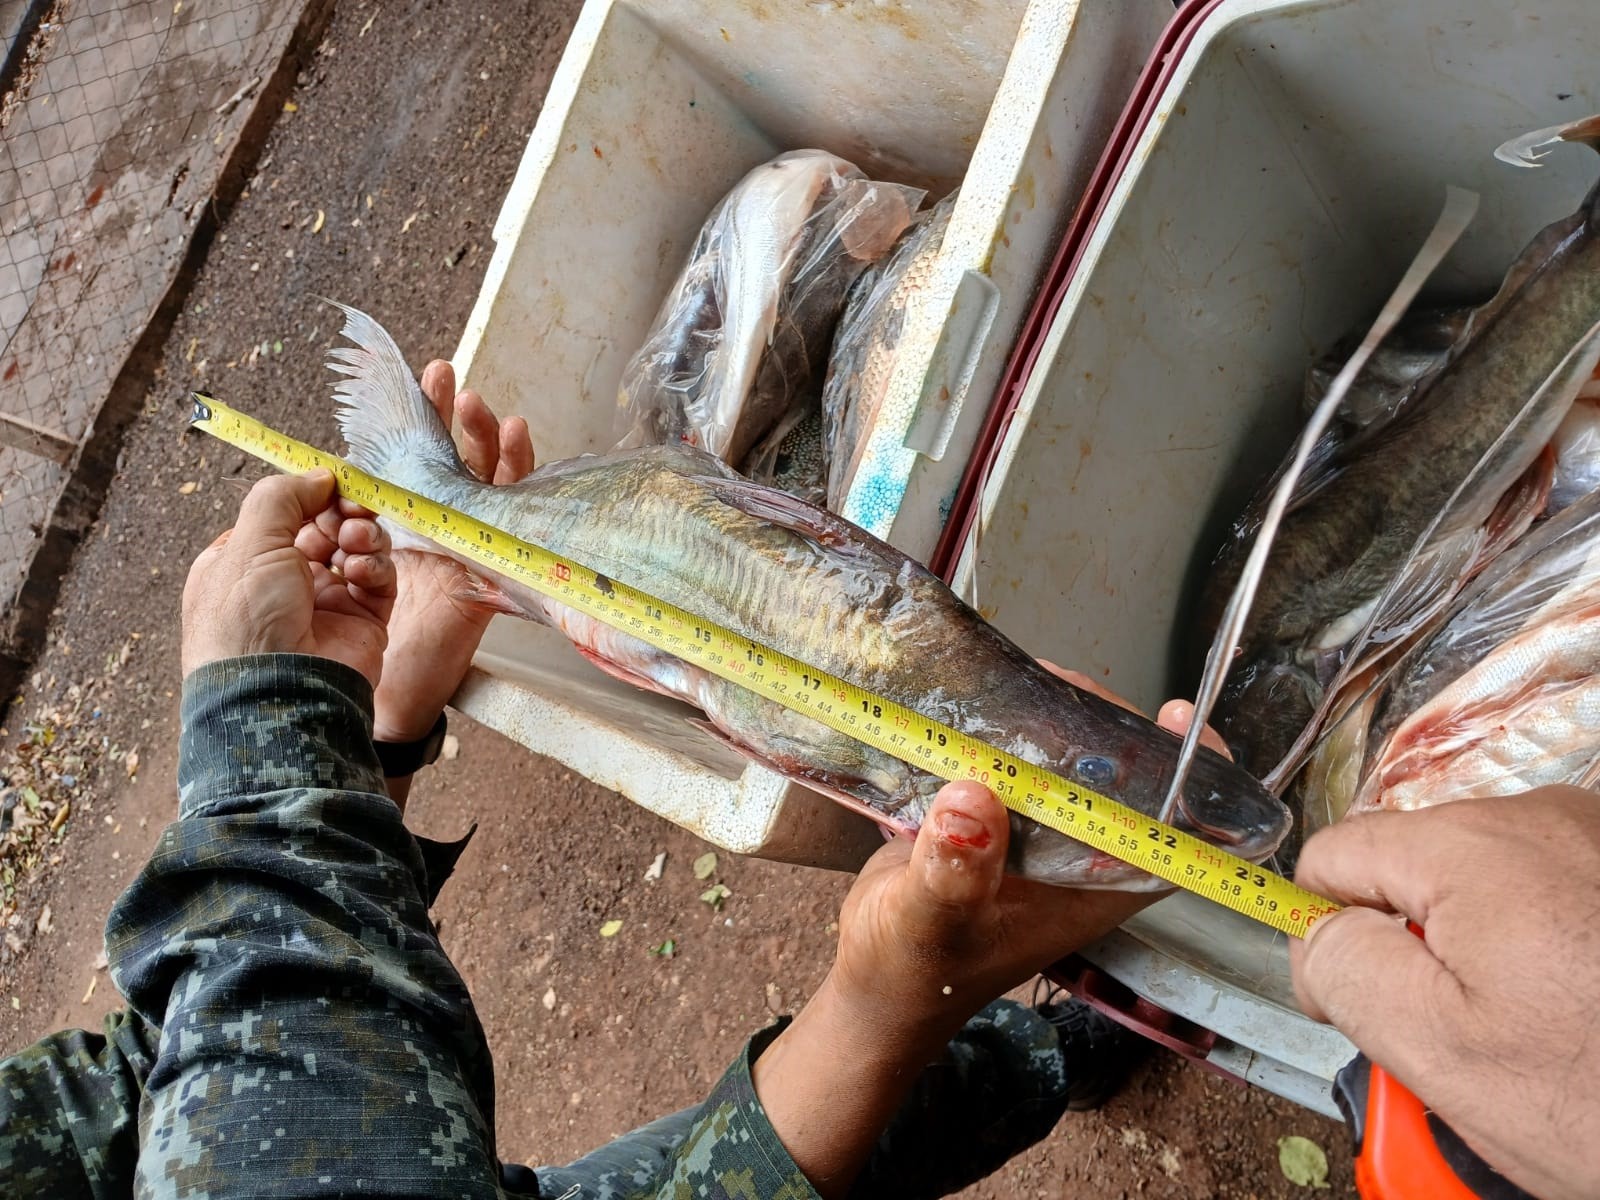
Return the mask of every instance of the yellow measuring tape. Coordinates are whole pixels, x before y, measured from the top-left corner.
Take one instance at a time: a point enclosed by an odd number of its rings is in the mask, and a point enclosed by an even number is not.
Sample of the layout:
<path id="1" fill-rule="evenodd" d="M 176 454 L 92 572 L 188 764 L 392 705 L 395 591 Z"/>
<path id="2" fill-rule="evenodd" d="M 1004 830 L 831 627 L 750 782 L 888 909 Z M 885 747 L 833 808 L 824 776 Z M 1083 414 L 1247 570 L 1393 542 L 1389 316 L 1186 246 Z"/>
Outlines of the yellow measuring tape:
<path id="1" fill-rule="evenodd" d="M 1120 860 L 1292 936 L 1303 937 L 1313 921 L 1339 907 L 1276 874 L 1049 771 L 817 668 L 443 505 L 375 477 L 334 456 L 287 437 L 197 391 L 193 425 L 285 472 L 298 474 L 321 467 L 333 472 L 342 495 L 553 599 L 947 781 L 972 780 L 986 785 L 1007 807 Z"/>

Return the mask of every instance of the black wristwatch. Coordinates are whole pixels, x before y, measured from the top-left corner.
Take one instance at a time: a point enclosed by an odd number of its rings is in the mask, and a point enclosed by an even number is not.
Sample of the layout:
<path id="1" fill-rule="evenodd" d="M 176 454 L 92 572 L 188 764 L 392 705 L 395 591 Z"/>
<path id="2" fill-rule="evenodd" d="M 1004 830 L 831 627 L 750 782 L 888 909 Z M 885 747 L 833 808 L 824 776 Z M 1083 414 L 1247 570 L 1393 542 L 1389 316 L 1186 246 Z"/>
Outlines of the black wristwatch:
<path id="1" fill-rule="evenodd" d="M 422 767 L 433 764 L 440 756 L 447 727 L 447 716 L 442 710 L 440 716 L 430 731 L 421 739 L 404 743 L 378 741 L 374 743 L 378 758 L 386 778 L 399 778 L 413 774 Z"/>

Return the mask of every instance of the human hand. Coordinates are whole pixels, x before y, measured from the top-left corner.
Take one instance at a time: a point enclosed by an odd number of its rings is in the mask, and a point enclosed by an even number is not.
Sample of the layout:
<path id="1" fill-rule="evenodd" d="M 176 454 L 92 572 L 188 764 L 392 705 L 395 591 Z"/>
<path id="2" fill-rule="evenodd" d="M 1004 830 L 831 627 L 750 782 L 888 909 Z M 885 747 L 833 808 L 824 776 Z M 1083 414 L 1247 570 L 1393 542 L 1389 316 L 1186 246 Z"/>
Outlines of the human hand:
<path id="1" fill-rule="evenodd" d="M 320 469 L 301 476 L 270 476 L 257 482 L 244 499 L 236 526 L 220 535 L 193 563 L 183 593 L 182 669 L 185 675 L 207 663 L 244 655 L 279 652 L 316 655 L 345 663 L 377 685 L 386 641 L 385 627 L 395 596 L 395 569 L 386 535 L 367 510 L 338 498 L 332 473 Z"/>
<path id="2" fill-rule="evenodd" d="M 1572 1200 L 1591 1195 L 1600 1174 L 1600 1089 L 1600 1040 L 1593 1036 L 1595 996 L 1600 995 L 1600 935 L 1592 919 L 1600 910 L 1600 797 L 1575 787 L 1547 787 L 1516 796 L 1456 801 L 1412 812 L 1381 812 L 1351 817 L 1309 838 L 1295 874 L 1297 883 L 1349 906 L 1316 922 L 1305 941 L 1290 943 L 1295 988 L 1306 1013 L 1333 1024 L 1448 1124 L 1491 1166 L 1542 1200 Z M 1425 941 L 1408 932 L 1398 914 L 1424 927 Z"/>
<path id="3" fill-rule="evenodd" d="M 822 986 L 794 1021 L 754 1063 L 753 1081 L 774 1128 L 800 1168 L 824 1197 L 844 1194 L 914 1078 L 974 1013 L 1057 960 L 1110 931 L 1161 894 L 1064 889 L 1005 875 L 1011 814 L 986 787 L 965 781 L 941 788 L 915 840 L 898 839 L 880 848 L 866 864 L 842 907 L 837 958 Z M 1169 701 L 1157 721 L 1181 737 L 1192 719 L 1192 705 Z M 1125 707 L 1133 707 L 1080 674 L 1044 663 L 1054 674 Z M 1207 728 L 1203 742 L 1226 754 L 1221 738 Z"/>
<path id="4" fill-rule="evenodd" d="M 442 555 L 412 550 L 394 552 L 399 590 L 389 628 L 389 647 L 375 698 L 375 740 L 407 743 L 425 736 L 461 683 L 493 613 L 466 600 L 471 576 L 467 568 Z M 427 364 L 420 385 L 448 429 L 454 416 L 461 425 L 461 452 L 466 465 L 481 479 L 498 485 L 518 481 L 534 469 L 534 453 L 526 420 L 515 416 L 499 422 L 476 391 L 455 392 L 455 374 L 450 364 L 439 359 Z"/>
<path id="5" fill-rule="evenodd" d="M 1004 874 L 1011 814 L 986 787 L 960 782 L 941 789 L 915 842 L 900 838 L 878 851 L 863 869 L 840 917 L 840 943 L 834 971 L 843 987 L 900 1025 L 925 1025 L 929 1044 L 942 1044 L 983 1005 L 1117 926 L 1164 894 L 1066 889 Z M 1161 708 L 1157 723 L 1181 738 L 1193 716 L 1192 704 L 1174 699 Z M 1042 662 L 1057 677 L 1132 711 L 1135 707 L 1082 674 Z M 1226 755 L 1225 743 L 1209 726 L 1201 743 Z"/>

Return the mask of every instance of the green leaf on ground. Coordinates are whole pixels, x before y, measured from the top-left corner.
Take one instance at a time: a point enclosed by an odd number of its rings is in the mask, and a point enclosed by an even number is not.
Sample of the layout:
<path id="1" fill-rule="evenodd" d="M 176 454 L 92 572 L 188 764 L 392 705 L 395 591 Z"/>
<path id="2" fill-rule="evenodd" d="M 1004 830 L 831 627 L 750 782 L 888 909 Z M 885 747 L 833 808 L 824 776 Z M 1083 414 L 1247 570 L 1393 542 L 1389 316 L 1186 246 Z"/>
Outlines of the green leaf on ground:
<path id="1" fill-rule="evenodd" d="M 1302 1136 L 1292 1135 L 1278 1139 L 1279 1161 L 1282 1172 L 1291 1182 L 1301 1186 L 1320 1189 L 1328 1188 L 1329 1167 L 1325 1153 L 1316 1143 Z"/>

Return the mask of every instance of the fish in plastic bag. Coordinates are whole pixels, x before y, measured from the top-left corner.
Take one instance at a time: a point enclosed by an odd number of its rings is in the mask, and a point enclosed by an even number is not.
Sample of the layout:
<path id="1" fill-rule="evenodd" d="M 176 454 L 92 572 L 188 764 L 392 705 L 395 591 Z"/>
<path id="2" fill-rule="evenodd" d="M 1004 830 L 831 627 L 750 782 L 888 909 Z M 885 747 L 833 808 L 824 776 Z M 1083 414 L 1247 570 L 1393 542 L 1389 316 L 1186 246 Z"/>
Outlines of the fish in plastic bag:
<path id="1" fill-rule="evenodd" d="M 1549 442 L 1600 361 L 1600 189 L 1598 184 L 1573 214 L 1539 231 L 1511 266 L 1493 300 L 1473 311 L 1447 360 L 1395 417 L 1366 439 L 1285 515 L 1259 584 L 1237 662 L 1231 668 L 1217 711 L 1219 730 L 1240 760 L 1276 791 L 1294 776 L 1326 716 L 1336 689 L 1435 620 L 1466 582 L 1545 510 L 1550 480 Z M 1209 577 L 1201 627 L 1212 630 L 1242 568 L 1248 545 L 1235 540 L 1226 545 Z M 1600 147 L 1600 116 L 1538 136 Z"/>
<path id="2" fill-rule="evenodd" d="M 760 441 L 791 412 L 815 400 L 835 324 L 855 277 L 888 251 L 912 218 L 924 192 L 868 179 L 855 165 L 822 150 L 788 151 L 752 170 L 719 202 L 703 226 L 646 339 L 623 372 L 619 398 L 629 426 L 618 448 L 680 441 L 703 448 L 738 470 Z"/>
<path id="3" fill-rule="evenodd" d="M 1454 605 L 1440 629 L 1409 651 L 1384 678 L 1351 703 L 1319 747 L 1308 771 L 1321 804 L 1308 815 L 1317 825 L 1351 812 L 1424 807 L 1456 799 L 1509 794 L 1551 784 L 1582 784 L 1600 758 L 1600 492 L 1592 492 L 1510 548 Z"/>

